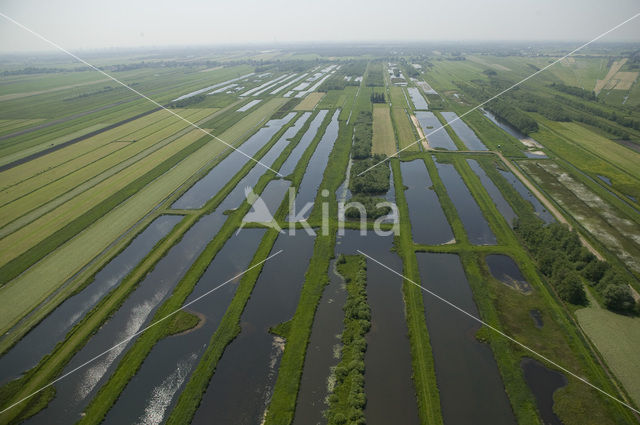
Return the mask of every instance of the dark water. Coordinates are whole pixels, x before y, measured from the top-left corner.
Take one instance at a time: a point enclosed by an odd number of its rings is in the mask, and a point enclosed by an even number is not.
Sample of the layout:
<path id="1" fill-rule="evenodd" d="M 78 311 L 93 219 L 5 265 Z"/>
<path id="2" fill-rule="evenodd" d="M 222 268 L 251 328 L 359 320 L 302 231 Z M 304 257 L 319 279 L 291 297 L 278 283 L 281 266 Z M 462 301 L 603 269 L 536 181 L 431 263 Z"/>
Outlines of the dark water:
<path id="1" fill-rule="evenodd" d="M 526 292 L 531 292 L 531 287 L 522 274 L 518 266 L 510 256 L 499 254 L 490 254 L 485 257 L 485 260 L 489 268 L 492 275 L 498 280 L 514 288 Z"/>
<path id="2" fill-rule="evenodd" d="M 453 425 L 472 424 L 515 424 L 516 422 L 492 352 L 489 346 L 478 341 L 475 336 L 480 327 L 479 323 L 458 311 L 426 292 L 423 292 L 426 320 L 432 347 L 437 381 L 444 423 Z M 476 305 L 459 257 L 454 254 L 426 253 L 417 253 L 422 286 L 475 316 L 479 315 Z"/>
<path id="3" fill-rule="evenodd" d="M 127 247 L 96 274 L 94 280 L 80 292 L 68 298 L 57 308 L 30 331 L 9 351 L 0 360 L 0 384 L 19 377 L 21 373 L 36 365 L 41 358 L 52 350 L 59 341 L 63 339 L 68 331 L 115 286 L 148 254 L 158 241 L 168 234 L 183 216 L 165 215 L 157 218 L 135 237 Z"/>
<path id="4" fill-rule="evenodd" d="M 542 153 L 524 152 L 524 153 L 527 158 L 540 159 L 544 159 L 549 157 L 546 154 Z"/>
<path id="5" fill-rule="evenodd" d="M 462 119 L 457 119 L 458 115 L 454 112 L 441 112 L 442 115 L 469 150 L 475 150 L 484 151 L 488 150 L 484 144 L 475 133 Z"/>
<path id="6" fill-rule="evenodd" d="M 330 154 L 337 138 L 339 126 L 338 122 L 338 118 L 340 110 L 336 110 L 325 132 L 311 157 L 299 187 L 295 200 L 295 210 L 297 219 L 304 219 L 308 218 L 311 212 L 312 208 L 308 208 L 303 214 L 302 212 L 306 206 L 314 203 L 318 188 L 322 182 L 324 171 L 328 162 Z M 293 221 L 299 221 L 291 217 L 289 218 Z"/>
<path id="7" fill-rule="evenodd" d="M 452 201 L 456 209 L 465 229 L 470 242 L 477 245 L 484 244 L 495 244 L 497 241 L 479 207 L 460 175 L 452 164 L 436 162 L 437 169 L 448 194 Z"/>
<path id="8" fill-rule="evenodd" d="M 598 178 L 608 185 L 611 186 L 612 184 L 611 180 L 607 177 L 601 175 L 597 175 Z"/>
<path id="9" fill-rule="evenodd" d="M 534 309 L 529 312 L 533 320 L 535 325 L 538 329 L 542 328 L 544 324 L 541 312 L 536 309 Z"/>
<path id="10" fill-rule="evenodd" d="M 224 186 L 231 176 L 238 172 L 240 169 L 249 159 L 244 155 L 238 151 L 233 151 L 207 174 L 186 191 L 179 199 L 175 201 L 171 207 L 175 209 L 194 209 L 201 208 L 210 199 L 217 194 L 220 189 Z M 254 134 L 238 148 L 245 154 L 252 157 L 287 123 L 290 121 L 295 114 L 290 112 L 285 118 L 268 121 L 266 125 Z"/>
<path id="11" fill-rule="evenodd" d="M 171 336 L 160 341 L 155 345 L 134 377 L 127 385 L 117 402 L 109 412 L 104 423 L 111 424 L 134 423 L 148 425 L 163 423 L 177 400 L 177 396 L 182 390 L 216 330 L 236 290 L 241 276 L 221 288 L 205 296 L 187 307 L 187 311 L 198 313 L 204 317 L 204 324 L 200 327 L 181 335 Z M 246 270 L 265 231 L 261 229 L 246 229 L 227 240 L 222 250 L 216 256 L 200 279 L 185 303 L 189 303 Z"/>
<path id="12" fill-rule="evenodd" d="M 384 197 L 386 201 L 391 202 L 396 202 L 395 195 L 395 186 L 394 181 L 393 170 L 390 170 L 389 185 L 389 189 Z"/>
<path id="13" fill-rule="evenodd" d="M 267 221 L 276 213 L 282 202 L 286 193 L 290 186 L 290 181 L 282 179 L 270 181 L 265 188 L 260 196 L 264 204 L 259 205 L 254 203 L 253 208 L 244 218 L 243 220 L 248 222 L 255 221 Z M 264 218 L 260 219 L 262 217 L 261 210 L 265 205 L 271 217 L 264 214 Z"/>
<path id="14" fill-rule="evenodd" d="M 276 378 L 281 354 L 284 347 L 284 340 L 268 332 L 270 327 L 291 319 L 295 311 L 309 261 L 313 251 L 314 237 L 308 235 L 303 231 L 297 231 L 295 236 L 280 234 L 271 254 L 280 250 L 284 252 L 266 262 L 241 318 L 241 332 L 227 348 L 219 362 L 194 418 L 193 424 L 202 424 L 214 422 L 218 424 L 259 424 L 269 401 Z"/>
<path id="15" fill-rule="evenodd" d="M 534 208 L 535 214 L 546 223 L 550 223 L 555 221 L 554 217 L 524 185 L 514 174 L 509 171 L 506 171 L 498 169 L 499 173 L 510 183 L 523 199 L 530 202 Z"/>
<path id="16" fill-rule="evenodd" d="M 139 408 L 136 414 L 144 423 L 154 423 L 163 418 L 169 406 L 175 404 L 174 395 L 184 384 L 190 372 L 203 352 L 221 317 L 233 293 L 227 293 L 227 297 L 220 298 L 222 304 L 215 304 L 219 307 L 215 312 L 207 311 L 214 318 L 203 327 L 211 332 L 201 331 L 195 332 L 187 338 L 178 338 L 191 341 L 198 339 L 199 350 L 193 351 L 194 346 L 190 344 L 188 352 L 176 353 L 169 348 L 169 352 L 175 354 L 165 358 L 162 349 L 165 345 L 176 346 L 178 350 L 184 350 L 184 347 L 180 347 L 169 340 L 162 341 L 158 350 L 154 347 L 153 352 L 158 352 L 152 360 L 146 359 L 145 364 L 152 361 L 155 366 L 151 369 L 143 369 L 147 375 L 136 375 L 137 383 L 131 391 L 131 399 L 138 395 L 135 399 Z M 208 270 L 208 276 L 226 276 L 225 271 L 238 269 L 233 265 L 248 264 L 265 230 L 244 229 L 226 243 L 224 250 L 216 258 Z M 258 180 L 266 171 L 260 166 L 255 166 L 234 188 L 215 211 L 223 218 L 222 212 L 236 208 L 244 201 L 246 188 L 255 186 Z M 264 164 L 272 164 L 289 142 L 284 135 L 263 158 Z M 129 415 L 134 405 L 128 400 L 112 414 L 111 423 L 121 423 L 121 420 Z M 200 282 L 189 300 L 194 298 L 202 292 Z M 192 310 L 200 312 L 195 304 Z M 159 369 L 167 372 L 158 375 Z M 176 369 L 170 374 L 171 368 Z M 226 248 L 230 243 L 232 248 Z M 227 264 L 222 267 L 217 264 Z M 163 382 L 157 382 L 161 377 Z M 216 259 L 222 255 L 221 260 Z"/>
<path id="17" fill-rule="evenodd" d="M 279 171 L 282 175 L 287 176 L 293 172 L 304 152 L 310 144 L 316 135 L 317 132 L 328 112 L 328 110 L 320 110 L 316 116 L 311 122 L 309 127 L 289 156 Z"/>
<path id="18" fill-rule="evenodd" d="M 202 218 L 188 230 L 180 241 L 158 262 L 154 268 L 138 285 L 121 306 L 91 338 L 88 342 L 72 359 L 62 373 L 69 372 L 142 329 L 148 324 L 158 306 L 166 299 L 192 263 L 218 231 L 227 217 L 215 212 Z M 77 421 L 81 413 L 100 387 L 115 369 L 122 354 L 135 338 L 130 341 L 117 347 L 93 362 L 55 384 L 56 396 L 51 402 L 48 407 L 26 422 L 30 424 L 65 424 Z"/>
<path id="19" fill-rule="evenodd" d="M 467 162 L 475 173 L 480 179 L 482 184 L 489 194 L 492 200 L 501 214 L 512 228 L 513 224 L 517 216 L 509 204 L 504 198 L 502 194 L 475 159 L 467 159 Z"/>
<path id="20" fill-rule="evenodd" d="M 445 128 L 438 129 L 443 126 L 438 119 L 433 113 L 425 111 L 416 111 L 415 114 L 426 137 L 429 143 L 432 148 L 443 148 L 449 150 L 457 150 L 457 147 L 447 132 Z M 433 135 L 429 133 L 434 132 Z"/>
<path id="21" fill-rule="evenodd" d="M 344 327 L 343 321 L 344 315 L 342 308 L 346 299 L 346 293 L 344 280 L 337 272 L 335 268 L 335 259 L 330 263 L 329 276 L 329 283 L 325 288 L 316 312 L 305 360 L 294 418 L 293 425 L 314 425 L 327 423 L 322 413 L 328 407 L 325 401 L 328 394 L 328 379 L 331 372 L 331 368 L 336 366 L 339 361 L 338 348 L 341 342 L 340 335 Z"/>
<path id="22" fill-rule="evenodd" d="M 365 358 L 365 389 L 367 400 L 365 411 L 367 423 L 371 425 L 382 424 L 401 424 L 406 425 L 419 424 L 414 386 L 412 380 L 412 369 L 409 339 L 405 316 L 405 309 L 402 291 L 402 279 L 371 260 L 367 260 L 367 295 L 372 315 L 372 325 L 367 337 L 368 347 Z M 370 232 L 363 237 L 358 230 L 348 230 L 337 242 L 336 253 L 357 254 L 358 248 L 362 251 L 396 271 L 402 272 L 402 263 L 399 257 L 391 251 L 393 240 L 391 236 L 382 237 Z"/>
<path id="23" fill-rule="evenodd" d="M 238 208 L 246 198 L 248 189 L 252 191 L 258 181 L 267 171 L 263 166 L 256 164 L 249 172 L 234 188 L 224 200 L 216 209 L 217 211 L 224 212 L 224 211 Z M 280 155 L 289 142 L 287 134 L 291 128 L 283 133 L 283 135 L 266 154 L 262 157 L 261 162 L 266 165 L 271 166 Z M 296 126 L 299 124 L 296 121 Z"/>
<path id="24" fill-rule="evenodd" d="M 525 358 L 521 362 L 525 380 L 534 395 L 541 418 L 545 425 L 562 425 L 562 422 L 553 411 L 553 393 L 558 389 L 567 385 L 567 378 L 561 373 L 549 369 L 536 360 L 529 358 Z"/>
<path id="25" fill-rule="evenodd" d="M 407 90 L 416 110 L 429 110 L 428 105 L 426 101 L 420 92 L 418 88 L 414 87 L 408 87 Z"/>
<path id="26" fill-rule="evenodd" d="M 417 243 L 435 245 L 451 241 L 454 236 L 443 211 L 436 193 L 432 188 L 432 183 L 426 167 L 422 160 L 416 160 L 409 162 L 400 162 L 403 184 L 408 187 L 405 194 L 409 209 L 413 240 Z"/>

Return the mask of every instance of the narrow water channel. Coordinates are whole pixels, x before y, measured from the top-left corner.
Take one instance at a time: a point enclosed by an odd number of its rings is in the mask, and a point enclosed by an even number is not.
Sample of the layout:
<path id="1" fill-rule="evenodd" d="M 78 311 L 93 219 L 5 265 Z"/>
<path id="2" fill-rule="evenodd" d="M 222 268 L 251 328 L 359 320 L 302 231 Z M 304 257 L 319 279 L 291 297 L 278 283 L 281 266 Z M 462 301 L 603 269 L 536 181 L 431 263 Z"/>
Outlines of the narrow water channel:
<path id="1" fill-rule="evenodd" d="M 407 87 L 407 90 L 416 110 L 428 110 L 429 108 L 427 103 L 425 99 L 420 92 L 419 88 L 413 87 Z"/>
<path id="2" fill-rule="evenodd" d="M 252 157 L 287 123 L 292 119 L 295 114 L 291 113 L 281 119 L 269 120 L 266 125 L 260 129 L 241 145 L 237 148 L 241 151 L 233 151 L 217 165 L 206 175 L 197 182 L 190 188 L 177 200 L 173 203 L 172 208 L 177 209 L 194 209 L 201 208 L 210 199 L 216 195 L 219 191 L 227 182 L 231 176 L 241 169 L 244 164 L 248 161 L 247 155 Z"/>
<path id="3" fill-rule="evenodd" d="M 220 289 L 207 295 L 188 307 L 187 311 L 197 314 L 202 321 L 196 328 L 181 335 L 171 336 L 159 341 L 153 348 L 136 374 L 125 388 L 103 423 L 117 425 L 127 423 L 136 417 L 138 424 L 150 425 L 162 423 L 177 401 L 177 396 L 183 388 L 217 328 L 235 292 L 240 279 L 237 278 Z M 230 238 L 208 267 L 196 285 L 191 295 L 187 298 L 186 304 L 246 270 L 265 232 L 265 229 L 245 229 Z"/>
<path id="4" fill-rule="evenodd" d="M 509 425 L 516 423 L 501 377 L 490 347 L 478 341 L 475 336 L 480 327 L 478 322 L 468 317 L 426 292 L 423 292 L 426 320 L 433 353 L 435 369 L 444 423 L 454 425 L 476 424 Z M 475 316 L 479 315 L 472 293 L 459 257 L 454 254 L 426 253 L 416 253 L 418 262 L 422 286 Z"/>
<path id="5" fill-rule="evenodd" d="M 505 178 L 520 195 L 524 200 L 530 202 L 534 209 L 536 215 L 546 223 L 550 223 L 556 221 L 553 216 L 542 204 L 524 185 L 514 174 L 508 171 L 498 169 L 499 173 Z"/>
<path id="6" fill-rule="evenodd" d="M 43 356 L 51 352 L 57 343 L 62 340 L 71 328 L 113 288 L 117 286 L 128 273 L 148 254 L 158 241 L 165 237 L 182 218 L 182 216 L 164 215 L 157 218 L 132 240 L 126 248 L 107 263 L 95 276 L 91 283 L 78 293 L 68 298 L 38 324 L 17 343 L 13 348 L 0 358 L 0 385 L 16 378 L 39 362 Z"/>
<path id="7" fill-rule="evenodd" d="M 488 150 L 482 141 L 478 137 L 474 131 L 461 119 L 458 116 L 455 112 L 440 112 L 450 126 L 463 142 L 469 150 L 473 150 L 484 151 Z"/>
<path id="8" fill-rule="evenodd" d="M 440 148 L 448 150 L 457 150 L 456 145 L 447 132 L 445 127 L 441 129 L 442 125 L 436 116 L 432 112 L 424 111 L 416 111 L 415 114 L 431 148 Z"/>
<path id="9" fill-rule="evenodd" d="M 436 161 L 436 167 L 449 196 L 454 204 L 465 229 L 470 242 L 477 245 L 496 244 L 497 240 L 471 193 L 453 164 L 445 163 L 440 163 Z"/>
<path id="10" fill-rule="evenodd" d="M 85 346 L 76 354 L 62 372 L 67 373 L 114 346 L 145 327 L 148 323 L 156 309 L 167 297 L 195 259 L 218 231 L 227 217 L 215 212 L 202 218 L 187 231 L 179 242 L 170 249 L 154 268 L 137 286 L 120 307 L 89 340 Z M 117 347 L 88 365 L 55 384 L 56 396 L 45 409 L 24 423 L 42 425 L 73 423 L 81 418 L 81 413 L 100 387 L 111 374 L 117 365 L 120 357 L 136 338 Z"/>
<path id="11" fill-rule="evenodd" d="M 210 423 L 246 425 L 260 423 L 271 396 L 277 375 L 281 355 L 284 348 L 284 340 L 268 331 L 271 327 L 291 319 L 295 311 L 309 261 L 313 252 L 314 238 L 303 231 L 297 231 L 294 236 L 283 234 L 279 236 L 273 249 L 272 254 L 280 250 L 284 251 L 265 263 L 254 289 L 241 317 L 241 332 L 225 350 L 194 417 L 192 424 L 206 424 Z"/>
<path id="12" fill-rule="evenodd" d="M 424 162 L 420 159 L 409 162 L 400 162 L 403 183 L 407 188 L 405 194 L 408 206 L 413 239 L 416 243 L 432 245 L 441 244 L 454 241 L 454 235 L 443 211 Z"/>
<path id="13" fill-rule="evenodd" d="M 337 139 L 339 127 L 338 118 L 340 110 L 336 110 L 333 115 L 308 164 L 302 180 L 299 186 L 295 200 L 297 218 L 307 219 L 312 211 L 311 207 L 315 200 L 318 188 L 322 182 L 324 171 L 329 160 L 329 156 Z"/>
<path id="14" fill-rule="evenodd" d="M 340 357 L 340 335 L 344 327 L 344 317 L 343 308 L 346 297 L 345 280 L 337 273 L 335 261 L 332 259 L 329 270 L 329 283 L 325 288 L 316 312 L 305 360 L 299 391 L 293 425 L 314 425 L 327 423 L 323 413 L 328 407 L 326 401 L 328 393 L 329 378 L 331 374 L 331 368 L 338 364 Z"/>
<path id="15" fill-rule="evenodd" d="M 316 135 L 319 129 L 329 110 L 320 110 L 311 122 L 309 127 L 289 156 L 279 171 L 282 175 L 287 176 L 293 172 L 304 152 L 308 147 Z"/>
<path id="16" fill-rule="evenodd" d="M 472 159 L 467 159 L 467 162 L 476 175 L 478 176 L 482 184 L 487 191 L 498 210 L 510 226 L 513 227 L 514 221 L 517 217 L 517 216 L 498 188 L 488 176 L 476 160 Z"/>
<path id="17" fill-rule="evenodd" d="M 374 262 L 367 260 L 367 295 L 372 315 L 371 328 L 367 336 L 368 347 L 365 357 L 365 390 L 367 401 L 365 412 L 367 423 L 371 425 L 401 424 L 406 425 L 419 424 L 416 399 L 412 378 L 412 369 L 410 347 L 406 322 L 401 278 Z M 358 249 L 362 251 L 391 268 L 398 271 L 402 270 L 402 261 L 392 250 L 393 236 L 378 236 L 372 232 L 362 236 L 358 230 L 347 230 L 344 236 L 338 238 L 336 253 L 357 254 Z"/>

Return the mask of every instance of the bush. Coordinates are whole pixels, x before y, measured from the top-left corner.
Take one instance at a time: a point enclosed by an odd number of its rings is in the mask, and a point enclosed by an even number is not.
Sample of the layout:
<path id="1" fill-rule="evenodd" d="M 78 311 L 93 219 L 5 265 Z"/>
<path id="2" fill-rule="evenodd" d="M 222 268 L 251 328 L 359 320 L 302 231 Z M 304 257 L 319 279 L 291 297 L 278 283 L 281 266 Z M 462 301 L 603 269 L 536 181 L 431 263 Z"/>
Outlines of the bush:
<path id="1" fill-rule="evenodd" d="M 608 284 L 603 291 L 604 303 L 607 308 L 614 311 L 625 312 L 630 312 L 634 310 L 635 306 L 635 301 L 631 294 L 628 286 L 623 285 Z"/>
<path id="2" fill-rule="evenodd" d="M 354 161 L 351 168 L 349 189 L 354 193 L 379 194 L 386 193 L 390 187 L 390 169 L 388 165 L 374 167 L 363 174 L 359 175 L 385 158 L 379 155 L 377 155 L 372 158 L 358 161 Z"/>
<path id="3" fill-rule="evenodd" d="M 557 286 L 557 290 L 561 299 L 575 305 L 585 305 L 587 300 L 585 292 L 579 275 L 575 272 L 570 272 Z"/>

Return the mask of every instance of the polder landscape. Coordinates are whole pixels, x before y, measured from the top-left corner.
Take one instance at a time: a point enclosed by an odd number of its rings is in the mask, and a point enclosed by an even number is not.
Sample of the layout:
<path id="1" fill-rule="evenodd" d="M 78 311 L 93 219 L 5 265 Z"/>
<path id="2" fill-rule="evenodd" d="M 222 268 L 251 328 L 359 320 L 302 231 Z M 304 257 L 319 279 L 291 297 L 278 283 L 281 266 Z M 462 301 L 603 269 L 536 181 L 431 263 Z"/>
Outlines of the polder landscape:
<path id="1" fill-rule="evenodd" d="M 98 71 L 62 53 L 40 56 L 2 56 L 0 67 L 0 424 L 298 424 L 638 424 L 640 383 L 640 47 L 636 44 L 597 43 L 559 61 L 576 46 L 557 43 L 531 45 L 409 43 L 372 45 L 343 44 L 108 51 L 84 56 Z M 548 68 L 511 90 L 504 90 L 551 64 Z"/>

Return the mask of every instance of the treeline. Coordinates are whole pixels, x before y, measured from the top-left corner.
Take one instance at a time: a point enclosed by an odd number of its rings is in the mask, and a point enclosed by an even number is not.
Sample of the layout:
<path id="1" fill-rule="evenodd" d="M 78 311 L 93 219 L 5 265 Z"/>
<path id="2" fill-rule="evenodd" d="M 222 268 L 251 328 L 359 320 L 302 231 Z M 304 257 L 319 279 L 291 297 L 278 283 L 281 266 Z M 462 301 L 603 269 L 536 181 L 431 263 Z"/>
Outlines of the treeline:
<path id="1" fill-rule="evenodd" d="M 326 92 L 330 90 L 342 90 L 349 86 L 359 86 L 361 82 L 355 81 L 354 77 L 350 80 L 344 79 L 345 76 L 341 74 L 330 77 L 326 80 L 318 87 L 318 91 L 322 92 Z"/>
<path id="2" fill-rule="evenodd" d="M 535 112 L 553 121 L 572 121 L 581 122 L 598 128 L 616 137 L 626 139 L 630 138 L 630 134 L 619 126 L 636 130 L 640 130 L 640 121 L 632 118 L 620 111 L 593 103 L 597 101 L 588 91 L 558 83 L 554 83 L 550 87 L 569 94 L 574 95 L 575 99 L 557 94 L 553 96 L 538 95 L 528 90 L 517 88 L 488 103 L 485 108 L 501 119 L 526 135 L 537 130 L 538 126 L 535 120 L 528 116 L 525 112 Z M 461 90 L 477 101 L 483 101 L 510 86 L 511 82 L 491 76 L 490 82 L 474 81 L 479 87 L 474 86 L 464 83 L 456 83 Z"/>
<path id="3" fill-rule="evenodd" d="M 390 170 L 388 166 L 377 166 L 364 173 L 363 172 L 386 158 L 382 155 L 374 155 L 372 158 L 356 161 L 352 164 L 351 170 L 349 190 L 354 193 L 377 194 L 386 193 L 390 187 Z"/>
<path id="4" fill-rule="evenodd" d="M 589 100 L 594 101 L 596 100 L 596 96 L 594 91 L 587 91 L 582 88 L 574 86 L 569 86 L 562 83 L 551 83 L 550 87 L 562 92 L 578 97 Z"/>
<path id="5" fill-rule="evenodd" d="M 42 67 L 25 67 L 25 68 L 13 70 L 7 70 L 3 71 L 0 75 L 5 76 L 29 75 L 34 74 L 46 74 L 53 73 L 74 72 L 78 72 L 87 71 L 87 67 L 62 68 Z"/>
<path id="6" fill-rule="evenodd" d="M 373 120 L 372 113 L 368 111 L 360 111 L 354 123 L 354 132 L 352 150 L 352 159 L 364 159 L 371 156 L 373 129 Z"/>
<path id="7" fill-rule="evenodd" d="M 365 84 L 368 87 L 384 87 L 384 79 L 383 72 L 385 72 L 382 67 L 382 63 L 374 62 L 368 67 L 368 71 L 366 75 L 366 79 Z"/>
<path id="8" fill-rule="evenodd" d="M 169 107 L 174 108 L 182 108 L 194 105 L 199 103 L 205 100 L 207 94 L 199 94 L 181 100 L 175 101 L 169 103 Z"/>
<path id="9" fill-rule="evenodd" d="M 300 103 L 301 99 L 299 98 L 291 98 L 277 110 L 276 111 L 271 117 L 271 119 L 281 119 L 285 117 L 288 113 L 292 111 L 295 106 Z"/>
<path id="10" fill-rule="evenodd" d="M 504 99 L 495 99 L 485 105 L 485 108 L 492 112 L 496 117 L 515 128 L 525 135 L 527 135 L 538 130 L 538 123 L 514 105 L 514 103 Z"/>
<path id="11" fill-rule="evenodd" d="M 375 219 L 390 213 L 390 207 L 376 208 L 377 204 L 386 200 L 373 196 L 386 193 L 390 186 L 390 170 L 387 164 L 375 167 L 367 171 L 366 170 L 384 159 L 383 155 L 371 155 L 373 132 L 372 128 L 373 120 L 372 113 L 368 111 L 361 111 L 354 124 L 354 131 L 351 157 L 353 161 L 350 172 L 349 189 L 353 195 L 349 202 L 359 202 L 365 207 L 367 219 Z M 345 211 L 345 216 L 350 219 L 360 219 L 360 211 L 355 208 L 350 208 Z"/>
<path id="12" fill-rule="evenodd" d="M 386 102 L 384 93 L 379 93 L 373 92 L 370 97 L 371 102 L 374 103 L 384 103 Z"/>
<path id="13" fill-rule="evenodd" d="M 335 383 L 332 393 L 328 398 L 329 407 L 326 413 L 329 425 L 357 424 L 365 424 L 364 409 L 366 405 L 366 397 L 364 388 L 365 356 L 367 345 L 365 337 L 371 327 L 371 312 L 367 301 L 366 284 L 367 280 L 366 261 L 361 255 L 348 256 L 340 255 L 337 262 L 337 269 L 346 281 L 347 299 L 343 308 L 344 314 L 344 328 L 341 338 L 342 342 L 341 359 L 334 371 Z"/>
<path id="14" fill-rule="evenodd" d="M 110 92 L 116 88 L 110 86 L 106 86 L 102 89 L 96 90 L 88 92 L 81 93 L 77 95 L 64 98 L 63 97 L 63 101 L 70 101 L 82 98 L 90 97 L 90 96 L 102 94 Z"/>
<path id="15" fill-rule="evenodd" d="M 515 128 L 525 135 L 527 135 L 538 130 L 538 123 L 516 106 L 516 102 L 504 96 L 502 96 L 487 103 L 484 107 L 502 121 Z M 486 87 L 479 87 L 473 86 L 464 82 L 456 82 L 456 84 L 463 93 L 479 102 L 482 102 L 491 97 L 493 91 L 489 91 Z M 494 87 L 495 89 L 500 90 L 500 87 Z M 479 85 L 483 82 L 477 82 Z"/>
<path id="16" fill-rule="evenodd" d="M 625 111 L 619 111 L 601 106 L 600 104 L 592 104 L 582 101 L 570 99 L 560 96 L 556 96 L 556 100 L 564 103 L 573 108 L 588 113 L 586 114 L 578 114 L 588 118 L 590 117 L 596 119 L 592 116 L 597 116 L 616 123 L 625 127 L 640 131 L 640 120 L 634 119 L 623 113 Z"/>
<path id="17" fill-rule="evenodd" d="M 536 261 L 539 269 L 549 280 L 562 300 L 572 304 L 584 305 L 588 302 L 582 281 L 586 281 L 602 298 L 606 308 L 615 312 L 626 313 L 638 312 L 639 308 L 632 297 L 625 274 L 608 263 L 599 260 L 582 245 L 577 233 L 571 230 L 565 225 L 558 223 L 544 225 L 540 220 L 533 218 L 516 220 L 514 229 L 532 254 Z"/>
<path id="18" fill-rule="evenodd" d="M 353 76 L 363 76 L 366 71 L 367 63 L 369 63 L 365 60 L 355 60 L 353 61 L 349 61 L 345 63 L 342 63 L 340 68 L 338 72 L 344 75 Z"/>

